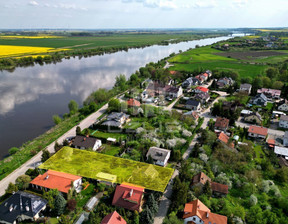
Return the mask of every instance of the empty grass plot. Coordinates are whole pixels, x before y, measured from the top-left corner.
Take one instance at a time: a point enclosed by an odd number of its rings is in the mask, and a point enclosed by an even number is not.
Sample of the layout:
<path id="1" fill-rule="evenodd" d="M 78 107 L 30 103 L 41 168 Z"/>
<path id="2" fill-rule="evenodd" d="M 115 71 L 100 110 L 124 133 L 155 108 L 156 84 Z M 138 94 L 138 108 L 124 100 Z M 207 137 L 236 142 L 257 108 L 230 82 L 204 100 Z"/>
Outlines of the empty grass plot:
<path id="1" fill-rule="evenodd" d="M 143 187 L 150 190 L 164 192 L 165 189 L 174 171 L 173 169 L 158 166 L 126 159 L 111 156 L 89 151 L 76 149 L 68 147 L 64 147 L 39 167 L 42 169 L 49 169 L 53 170 L 95 179 L 103 181 L 107 181 L 112 178 L 113 182 L 121 184 L 121 183 L 125 182 Z"/>

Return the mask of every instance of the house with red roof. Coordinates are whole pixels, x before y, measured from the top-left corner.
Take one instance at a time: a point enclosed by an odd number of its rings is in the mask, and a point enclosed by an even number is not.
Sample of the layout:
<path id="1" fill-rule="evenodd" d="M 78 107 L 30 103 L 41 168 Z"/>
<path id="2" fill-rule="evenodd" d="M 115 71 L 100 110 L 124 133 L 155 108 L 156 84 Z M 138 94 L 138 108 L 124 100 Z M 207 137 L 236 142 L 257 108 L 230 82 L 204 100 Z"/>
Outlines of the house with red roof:
<path id="1" fill-rule="evenodd" d="M 268 139 L 267 142 L 268 146 L 270 149 L 274 149 L 275 145 L 275 139 Z"/>
<path id="2" fill-rule="evenodd" d="M 209 91 L 209 89 L 201 86 L 199 86 L 195 88 L 194 92 L 197 93 L 203 93 L 201 92 L 205 93 L 208 93 Z"/>
<path id="3" fill-rule="evenodd" d="M 192 178 L 192 182 L 191 185 L 194 186 L 200 187 L 202 189 L 208 180 L 208 182 L 210 182 L 212 193 L 216 196 L 225 196 L 229 193 L 228 186 L 229 185 L 222 184 L 215 182 L 211 181 L 211 180 L 205 173 L 201 172 L 197 174 Z"/>
<path id="4" fill-rule="evenodd" d="M 218 137 L 218 140 L 223 143 L 224 143 L 229 146 L 229 147 L 234 148 L 234 143 L 233 142 L 229 143 L 229 135 L 228 137 L 225 133 L 221 132 Z"/>
<path id="5" fill-rule="evenodd" d="M 183 219 L 184 219 L 184 224 L 227 224 L 227 217 L 222 215 L 216 214 L 211 212 L 211 210 L 207 207 L 198 199 L 191 202 L 185 204 Z"/>
<path id="6" fill-rule="evenodd" d="M 128 100 L 127 103 L 128 107 L 140 107 L 141 105 L 142 104 L 138 101 L 132 98 Z"/>
<path id="7" fill-rule="evenodd" d="M 248 136 L 254 138 L 258 138 L 265 139 L 268 134 L 268 129 L 263 127 L 252 125 L 251 125 L 248 130 Z"/>
<path id="8" fill-rule="evenodd" d="M 225 133 L 227 129 L 228 129 L 229 125 L 229 119 L 220 117 L 217 117 L 215 124 L 215 129 L 224 131 Z"/>
<path id="9" fill-rule="evenodd" d="M 124 208 L 129 210 L 141 212 L 142 210 L 143 201 L 144 193 L 144 188 L 137 186 L 124 183 L 120 185 L 117 185 L 114 195 L 112 203 L 112 205 Z"/>
<path id="10" fill-rule="evenodd" d="M 74 175 L 56 171 L 50 170 L 47 171 L 47 172 L 42 175 L 39 175 L 29 183 L 32 185 L 32 188 L 42 191 L 43 190 L 47 191 L 50 189 L 56 189 L 61 192 L 67 194 L 72 187 L 72 184 L 77 193 L 81 192 L 82 178 L 83 177 Z"/>
<path id="11" fill-rule="evenodd" d="M 105 216 L 101 222 L 101 224 L 127 224 L 127 222 L 116 212 L 118 211 L 115 211 Z"/>

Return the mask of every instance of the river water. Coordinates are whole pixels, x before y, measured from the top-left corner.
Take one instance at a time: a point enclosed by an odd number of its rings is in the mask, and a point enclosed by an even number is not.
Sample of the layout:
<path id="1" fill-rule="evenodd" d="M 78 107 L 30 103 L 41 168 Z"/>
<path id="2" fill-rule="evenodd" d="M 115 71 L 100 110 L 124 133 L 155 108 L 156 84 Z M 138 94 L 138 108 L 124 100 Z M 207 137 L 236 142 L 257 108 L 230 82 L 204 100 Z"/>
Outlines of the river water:
<path id="1" fill-rule="evenodd" d="M 68 102 L 73 99 L 81 105 L 88 95 L 99 88 L 112 88 L 114 84 L 116 75 L 124 74 L 128 77 L 141 67 L 150 62 L 155 62 L 169 55 L 174 52 L 184 51 L 197 45 L 209 45 L 218 41 L 225 40 L 232 37 L 218 37 L 179 43 L 166 46 L 160 46 L 156 45 L 140 49 L 131 49 L 126 52 L 124 51 L 87 58 L 77 59 L 79 58 L 63 59 L 61 63 L 39 66 L 16 68 L 13 72 L 1 71 L 0 74 L 0 159 L 8 154 L 8 149 L 14 146 L 19 147 L 25 142 L 34 138 L 45 132 L 54 125 L 52 116 L 56 114 L 62 115 L 68 112 Z"/>

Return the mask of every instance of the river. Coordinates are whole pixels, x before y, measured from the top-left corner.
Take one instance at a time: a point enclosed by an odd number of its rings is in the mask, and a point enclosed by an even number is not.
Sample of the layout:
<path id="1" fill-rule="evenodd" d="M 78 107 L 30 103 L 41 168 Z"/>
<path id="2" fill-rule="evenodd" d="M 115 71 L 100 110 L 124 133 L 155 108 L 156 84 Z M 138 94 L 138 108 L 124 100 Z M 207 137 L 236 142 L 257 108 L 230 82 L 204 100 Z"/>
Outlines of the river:
<path id="1" fill-rule="evenodd" d="M 131 49 L 110 54 L 79 59 L 75 58 L 65 59 L 61 62 L 56 64 L 42 65 L 37 65 L 29 67 L 16 68 L 13 72 L 1 71 L 0 74 L 0 159 L 8 154 L 8 149 L 12 147 L 19 147 L 25 142 L 34 138 L 45 132 L 54 125 L 52 116 L 56 114 L 62 115 L 68 112 L 68 102 L 73 99 L 81 105 L 88 95 L 99 88 L 112 88 L 114 84 L 116 75 L 124 74 L 128 77 L 137 70 L 150 62 L 155 62 L 169 55 L 174 52 L 184 51 L 197 45 L 208 45 L 232 37 L 218 37 L 179 43 L 166 46 L 160 46 L 156 45 L 140 49 Z"/>

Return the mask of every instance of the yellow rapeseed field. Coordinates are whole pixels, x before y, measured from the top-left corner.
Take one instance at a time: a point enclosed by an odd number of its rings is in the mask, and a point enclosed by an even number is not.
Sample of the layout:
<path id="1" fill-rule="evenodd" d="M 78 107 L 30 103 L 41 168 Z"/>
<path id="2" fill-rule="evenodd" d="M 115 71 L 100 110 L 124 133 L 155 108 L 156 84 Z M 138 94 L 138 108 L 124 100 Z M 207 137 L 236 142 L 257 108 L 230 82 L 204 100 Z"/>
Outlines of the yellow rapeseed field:
<path id="1" fill-rule="evenodd" d="M 38 47 L 22 46 L 1 45 L 0 45 L 0 58 L 9 57 L 14 57 L 28 55 L 43 54 L 51 52 L 61 51 L 70 50 L 68 49 L 59 49 L 42 47 Z"/>
<path id="2" fill-rule="evenodd" d="M 288 29 L 255 29 L 263 32 L 288 32 Z"/>
<path id="3" fill-rule="evenodd" d="M 36 39 L 51 38 L 63 38 L 60 36 L 52 36 L 46 35 L 32 36 L 16 35 L 12 35 L 14 36 L 0 36 L 0 39 Z"/>

